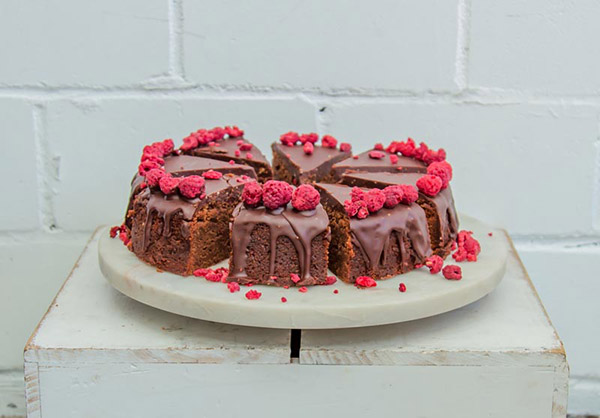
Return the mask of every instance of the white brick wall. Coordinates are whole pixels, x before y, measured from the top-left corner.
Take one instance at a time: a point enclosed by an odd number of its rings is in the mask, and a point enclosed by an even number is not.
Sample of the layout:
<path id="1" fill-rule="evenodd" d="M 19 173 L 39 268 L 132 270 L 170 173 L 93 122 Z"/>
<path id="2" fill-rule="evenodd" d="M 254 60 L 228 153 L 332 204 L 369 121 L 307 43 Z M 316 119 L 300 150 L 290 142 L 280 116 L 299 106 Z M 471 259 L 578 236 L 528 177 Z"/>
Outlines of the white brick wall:
<path id="1" fill-rule="evenodd" d="M 600 46 L 599 3 L 595 1 L 490 0 L 356 1 L 257 2 L 172 0 L 79 2 L 74 0 L 7 0 L 0 2 L 0 78 L 0 138 L 4 161 L 0 168 L 2 203 L 0 226 L 0 370 L 21 368 L 21 347 L 70 268 L 89 233 L 99 224 L 115 223 L 123 214 L 129 182 L 143 144 L 170 136 L 177 140 L 197 127 L 237 123 L 265 150 L 280 132 L 291 130 L 329 132 L 360 146 L 410 136 L 447 148 L 456 173 L 454 186 L 459 210 L 509 228 L 567 349 L 573 378 L 570 411 L 580 413 L 599 413 L 600 374 L 597 294 L 600 263 Z M 0 374 L 0 389 L 5 375 L 16 381 L 14 373 Z M 0 413 L 16 413 L 0 404 Z"/>

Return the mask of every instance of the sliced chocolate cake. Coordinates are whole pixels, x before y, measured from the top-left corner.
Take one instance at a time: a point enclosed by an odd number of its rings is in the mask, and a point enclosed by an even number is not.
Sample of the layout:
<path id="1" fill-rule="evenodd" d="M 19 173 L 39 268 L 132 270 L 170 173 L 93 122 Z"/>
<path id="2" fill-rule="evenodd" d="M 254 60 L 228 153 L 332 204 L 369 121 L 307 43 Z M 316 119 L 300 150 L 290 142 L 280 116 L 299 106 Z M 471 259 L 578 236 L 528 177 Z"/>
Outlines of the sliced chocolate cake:
<path id="1" fill-rule="evenodd" d="M 243 137 L 244 132 L 236 127 L 227 127 L 223 128 L 214 128 L 210 130 L 201 129 L 184 138 L 184 143 L 180 150 L 186 154 L 219 160 L 227 162 L 232 161 L 237 164 L 247 165 L 253 167 L 259 180 L 263 182 L 272 178 L 272 172 L 270 164 L 262 152 L 250 142 Z"/>
<path id="2" fill-rule="evenodd" d="M 329 177 L 332 166 L 336 163 L 351 157 L 350 148 L 348 144 L 337 147 L 337 142 L 332 136 L 325 136 L 324 145 L 316 145 L 308 140 L 298 145 L 296 142 L 287 141 L 282 143 L 272 143 L 274 177 L 278 179 L 288 182 L 294 185 L 324 181 Z M 300 138 L 318 138 L 317 134 L 308 134 L 297 137 Z M 290 133 L 284 135 L 290 136 Z"/>
<path id="3" fill-rule="evenodd" d="M 430 196 L 420 191 L 417 202 L 425 211 L 427 216 L 429 233 L 432 246 L 434 253 L 444 257 L 450 252 L 452 244 L 457 239 L 458 229 L 458 220 L 451 189 L 448 184 L 448 187 L 442 189 L 434 196 Z M 424 175 L 420 173 L 376 173 L 350 172 L 342 175 L 341 182 L 346 185 L 382 189 L 389 186 L 404 184 L 410 185 L 416 188 L 418 180 Z"/>
<path id="4" fill-rule="evenodd" d="M 162 168 L 165 172 L 170 174 L 175 177 L 182 177 L 192 175 L 200 175 L 211 170 L 225 174 L 229 173 L 254 179 L 256 179 L 257 175 L 252 167 L 246 165 L 232 164 L 223 161 L 207 158 L 197 157 L 186 155 L 169 155 L 164 157 L 164 163 Z M 127 211 L 133 209 L 133 199 L 139 192 L 146 181 L 145 177 L 136 172 L 131 184 L 131 189 Z M 130 222 L 126 222 L 127 226 L 131 227 Z"/>
<path id="5" fill-rule="evenodd" d="M 427 165 L 419 160 L 394 153 L 390 153 L 382 149 L 374 149 L 362 153 L 333 165 L 331 172 L 331 180 L 334 182 L 339 182 L 343 173 L 353 171 L 384 172 L 394 173 L 399 172 L 407 172 L 426 173 L 427 169 Z"/>
<path id="6" fill-rule="evenodd" d="M 204 177 L 194 175 L 181 178 L 164 175 L 152 185 L 148 185 L 135 196 L 132 209 L 128 211 L 126 224 L 130 225 L 130 249 L 142 260 L 160 269 L 183 275 L 190 275 L 195 269 L 209 267 L 229 257 L 230 251 L 229 230 L 228 225 L 233 210 L 240 200 L 245 180 L 235 175 L 218 173 Z"/>
<path id="7" fill-rule="evenodd" d="M 323 284 L 327 283 L 328 250 L 330 237 L 328 215 L 319 203 L 320 195 L 311 185 L 304 185 L 294 190 L 289 184 L 279 181 L 269 181 L 262 186 L 254 181 L 244 185 L 243 202 L 234 209 L 231 227 L 232 255 L 230 261 L 228 281 L 243 284 L 262 284 L 278 286 L 301 286 Z"/>
<path id="8" fill-rule="evenodd" d="M 417 196 L 400 195 L 388 197 L 379 189 L 368 189 L 354 188 L 344 185 L 319 183 L 315 185 L 321 193 L 321 200 L 330 218 L 331 236 L 329 267 L 341 280 L 352 283 L 360 276 L 369 276 L 375 279 L 382 279 L 410 271 L 432 254 L 425 212 L 419 205 L 413 203 Z"/>

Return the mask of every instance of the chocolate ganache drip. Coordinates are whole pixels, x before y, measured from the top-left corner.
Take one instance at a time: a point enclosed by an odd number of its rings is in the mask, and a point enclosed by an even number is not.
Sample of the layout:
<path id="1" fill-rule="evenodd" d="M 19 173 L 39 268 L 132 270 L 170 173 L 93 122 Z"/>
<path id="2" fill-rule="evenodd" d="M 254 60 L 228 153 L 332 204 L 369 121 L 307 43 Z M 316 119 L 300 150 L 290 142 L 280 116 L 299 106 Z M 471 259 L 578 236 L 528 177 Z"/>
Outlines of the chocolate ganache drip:
<path id="1" fill-rule="evenodd" d="M 288 206 L 274 210 L 269 210 L 264 207 L 248 208 L 242 203 L 236 207 L 233 213 L 232 231 L 233 243 L 232 267 L 230 273 L 230 277 L 238 279 L 247 278 L 246 270 L 247 250 L 253 229 L 260 224 L 268 226 L 270 230 L 270 259 L 269 272 L 273 276 L 275 269 L 277 239 L 282 236 L 289 238 L 297 252 L 300 265 L 300 278 L 305 279 L 310 278 L 311 248 L 313 239 L 323 233 L 328 231 L 328 218 L 323 207 L 319 205 L 312 211 L 298 211 Z"/>

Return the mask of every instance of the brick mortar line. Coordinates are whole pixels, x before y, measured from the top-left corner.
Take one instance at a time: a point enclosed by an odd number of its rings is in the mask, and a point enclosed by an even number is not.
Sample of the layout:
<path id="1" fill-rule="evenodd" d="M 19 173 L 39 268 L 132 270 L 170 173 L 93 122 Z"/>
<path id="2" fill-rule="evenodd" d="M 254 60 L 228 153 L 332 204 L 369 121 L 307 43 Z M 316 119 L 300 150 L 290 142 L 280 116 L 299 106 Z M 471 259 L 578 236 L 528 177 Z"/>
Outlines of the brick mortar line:
<path id="1" fill-rule="evenodd" d="M 168 9 L 169 33 L 169 74 L 183 82 L 185 75 L 184 60 L 183 33 L 183 18 L 184 20 L 182 0 L 169 0 Z"/>
<path id="2" fill-rule="evenodd" d="M 487 89 L 469 89 L 463 92 L 406 92 L 396 95 L 363 95 L 335 94 L 298 90 L 273 89 L 265 90 L 242 89 L 223 87 L 195 87 L 191 88 L 147 89 L 112 88 L 108 89 L 80 88 L 68 88 L 44 89 L 28 87 L 12 88 L 0 88 L 0 98 L 20 98 L 26 100 L 49 101 L 87 99 L 151 99 L 174 100 L 194 99 L 245 100 L 278 100 L 306 98 L 324 103 L 343 105 L 382 104 L 437 104 L 493 106 L 516 105 L 600 106 L 600 96 L 579 96 L 541 95 L 507 90 Z"/>
<path id="3" fill-rule="evenodd" d="M 457 41 L 455 67 L 456 72 L 454 79 L 456 85 L 461 91 L 466 89 L 468 85 L 468 80 L 469 58 L 470 48 L 471 0 L 459 0 L 457 7 Z"/>
<path id="4" fill-rule="evenodd" d="M 53 176 L 51 169 L 52 166 L 50 152 L 46 137 L 46 111 L 45 104 L 41 103 L 34 103 L 32 110 L 35 149 L 36 171 L 38 206 L 38 218 L 43 230 L 50 231 L 55 228 L 56 222 L 54 214 L 52 190 Z"/>

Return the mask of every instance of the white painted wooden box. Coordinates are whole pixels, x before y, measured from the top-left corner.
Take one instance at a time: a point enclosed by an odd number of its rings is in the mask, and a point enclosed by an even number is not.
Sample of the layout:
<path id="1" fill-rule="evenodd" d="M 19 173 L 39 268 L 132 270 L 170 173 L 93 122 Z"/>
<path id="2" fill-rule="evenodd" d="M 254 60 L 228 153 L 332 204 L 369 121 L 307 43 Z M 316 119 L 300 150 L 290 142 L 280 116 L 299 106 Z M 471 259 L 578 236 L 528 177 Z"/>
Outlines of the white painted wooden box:
<path id="1" fill-rule="evenodd" d="M 29 417 L 57 418 L 74 417 L 343 417 L 528 417 L 565 417 L 568 385 L 568 369 L 564 349 L 516 253 L 512 248 L 504 280 L 492 294 L 469 306 L 435 317 L 394 325 L 342 330 L 295 331 L 232 326 L 181 317 L 146 306 L 118 293 L 102 278 L 97 259 L 97 236 L 94 236 L 24 350 L 27 406 Z"/>

